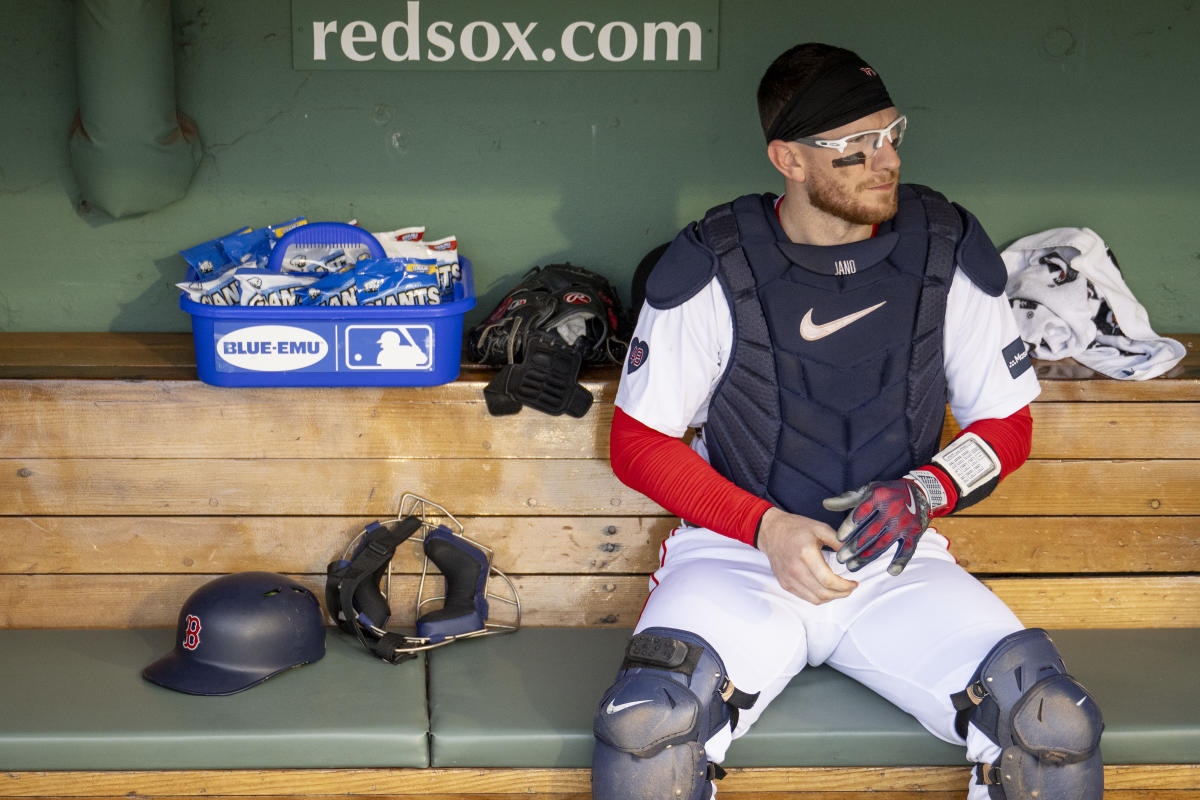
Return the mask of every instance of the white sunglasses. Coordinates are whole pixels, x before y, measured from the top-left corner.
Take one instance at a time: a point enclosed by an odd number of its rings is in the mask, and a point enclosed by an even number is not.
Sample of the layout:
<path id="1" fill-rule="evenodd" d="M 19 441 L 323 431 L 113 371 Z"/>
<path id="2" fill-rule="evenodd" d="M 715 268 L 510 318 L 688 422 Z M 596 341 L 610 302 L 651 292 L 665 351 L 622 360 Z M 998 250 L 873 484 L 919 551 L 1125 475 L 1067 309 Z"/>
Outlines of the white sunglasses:
<path id="1" fill-rule="evenodd" d="M 874 139 L 873 148 L 868 155 L 873 155 L 883 147 L 885 140 L 891 142 L 893 148 L 898 149 L 902 141 L 907 124 L 907 116 L 901 115 L 885 128 L 864 131 L 851 134 L 842 138 L 829 140 L 812 137 L 795 138 L 796 142 L 813 147 L 836 149 L 839 154 L 844 154 L 848 146 L 869 147 L 870 141 Z"/>

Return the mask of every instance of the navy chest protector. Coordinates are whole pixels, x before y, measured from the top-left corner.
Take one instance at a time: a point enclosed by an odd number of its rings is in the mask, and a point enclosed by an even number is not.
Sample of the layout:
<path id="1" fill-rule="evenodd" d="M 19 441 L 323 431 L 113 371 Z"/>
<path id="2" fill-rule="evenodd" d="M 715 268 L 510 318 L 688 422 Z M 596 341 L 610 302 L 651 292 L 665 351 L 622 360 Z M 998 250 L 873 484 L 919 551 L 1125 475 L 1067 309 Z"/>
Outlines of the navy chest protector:
<path id="1" fill-rule="evenodd" d="M 842 246 L 822 247 L 793 244 L 782 231 L 771 195 L 748 195 L 710 211 L 695 230 L 680 235 L 692 241 L 692 267 L 674 268 L 670 249 L 646 286 L 648 301 L 660 307 L 676 304 L 702 286 L 695 252 L 711 253 L 710 277 L 715 274 L 729 301 L 734 331 L 731 359 L 711 401 L 703 435 L 711 465 L 739 486 L 787 510 L 836 525 L 843 515 L 823 509 L 820 501 L 874 480 L 895 478 L 928 461 L 938 449 L 948 399 L 942 349 L 946 299 L 957 264 L 971 264 L 968 276 L 991 296 L 1002 293 L 1005 275 L 999 256 L 973 217 L 930 189 L 903 184 L 897 214 L 870 239 Z M 690 248 L 676 240 L 681 252 L 680 263 Z"/>

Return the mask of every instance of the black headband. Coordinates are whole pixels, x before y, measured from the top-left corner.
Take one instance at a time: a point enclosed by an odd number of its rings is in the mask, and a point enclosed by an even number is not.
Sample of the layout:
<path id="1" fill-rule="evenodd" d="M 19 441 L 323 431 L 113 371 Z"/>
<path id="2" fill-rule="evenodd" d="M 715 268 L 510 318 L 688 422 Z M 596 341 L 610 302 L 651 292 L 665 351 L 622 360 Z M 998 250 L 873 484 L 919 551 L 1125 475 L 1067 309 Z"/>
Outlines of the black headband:
<path id="1" fill-rule="evenodd" d="M 807 82 L 800 86 L 781 110 L 766 133 L 767 142 L 777 139 L 790 141 L 832 129 L 894 105 L 878 73 L 855 54 L 848 51 L 831 56 Z"/>

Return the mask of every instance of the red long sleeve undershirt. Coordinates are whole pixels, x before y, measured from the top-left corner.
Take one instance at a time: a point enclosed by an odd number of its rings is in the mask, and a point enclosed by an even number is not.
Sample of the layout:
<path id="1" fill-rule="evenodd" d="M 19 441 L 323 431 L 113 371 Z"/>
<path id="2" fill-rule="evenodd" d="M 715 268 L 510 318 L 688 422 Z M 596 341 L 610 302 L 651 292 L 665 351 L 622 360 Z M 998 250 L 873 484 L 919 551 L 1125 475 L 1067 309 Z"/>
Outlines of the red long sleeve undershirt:
<path id="1" fill-rule="evenodd" d="M 642 493 L 682 519 L 742 541 L 753 546 L 759 521 L 772 504 L 740 488 L 721 475 L 683 441 L 644 425 L 617 407 L 615 411 L 610 436 L 610 460 L 614 473 L 622 483 Z M 978 420 L 963 431 L 977 434 L 993 448 L 1001 463 L 1001 479 L 1027 460 L 1032 442 L 1032 419 L 1027 406 L 1007 418 Z M 938 478 L 946 489 L 949 503 L 939 516 L 949 512 L 957 501 L 957 493 L 950 479 L 939 468 L 927 466 Z"/>

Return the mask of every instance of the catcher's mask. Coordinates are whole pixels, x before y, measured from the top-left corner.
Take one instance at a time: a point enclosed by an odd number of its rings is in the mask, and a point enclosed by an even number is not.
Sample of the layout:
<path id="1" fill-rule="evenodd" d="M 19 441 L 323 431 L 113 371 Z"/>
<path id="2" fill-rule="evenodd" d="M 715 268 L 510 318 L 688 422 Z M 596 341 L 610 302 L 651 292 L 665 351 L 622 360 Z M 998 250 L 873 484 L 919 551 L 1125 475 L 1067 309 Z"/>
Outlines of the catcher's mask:
<path id="1" fill-rule="evenodd" d="M 515 586 L 502 572 L 491 565 L 492 551 L 464 536 L 462 525 L 441 506 L 412 494 L 403 495 L 396 519 L 370 523 L 349 543 L 341 558 L 327 565 L 326 602 L 331 617 L 343 631 L 355 635 L 364 648 L 381 659 L 396 664 L 415 657 L 417 652 L 448 644 L 459 639 L 513 632 L 519 627 L 521 609 Z M 397 548 L 406 541 L 421 543 L 424 557 L 416 605 L 416 634 L 411 636 L 385 630 L 391 614 L 391 563 Z M 516 619 L 512 624 L 489 622 L 489 599 L 514 606 Z M 445 586 L 443 596 L 425 596 L 430 561 L 442 574 Z M 507 589 L 505 595 L 495 595 L 488 590 L 492 576 L 499 578 Z M 441 607 L 422 612 L 425 606 L 443 600 Z"/>
<path id="2" fill-rule="evenodd" d="M 193 592 L 183 605 L 179 615 L 175 649 L 143 669 L 143 676 L 150 681 L 173 690 L 196 695 L 228 695 L 250 688 L 283 671 L 322 659 L 325 652 L 325 630 L 319 602 L 313 592 L 288 577 L 270 572 L 242 572 L 214 579 Z"/>

